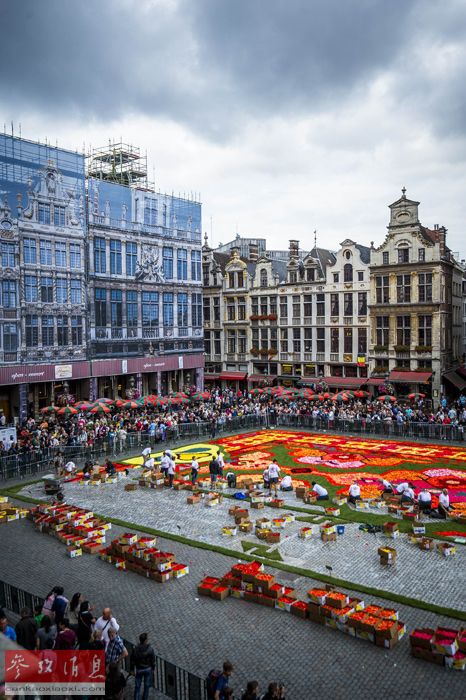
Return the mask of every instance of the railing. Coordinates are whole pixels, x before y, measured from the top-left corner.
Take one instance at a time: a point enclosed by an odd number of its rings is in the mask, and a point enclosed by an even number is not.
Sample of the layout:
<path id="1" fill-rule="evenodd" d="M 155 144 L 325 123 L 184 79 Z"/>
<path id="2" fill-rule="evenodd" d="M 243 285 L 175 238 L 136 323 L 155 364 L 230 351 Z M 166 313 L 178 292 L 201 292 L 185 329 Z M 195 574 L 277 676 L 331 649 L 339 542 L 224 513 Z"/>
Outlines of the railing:
<path id="1" fill-rule="evenodd" d="M 465 438 L 463 426 L 445 425 L 434 423 L 405 422 L 401 425 L 394 421 L 358 419 L 353 420 L 333 419 L 308 415 L 293 415 L 276 413 L 273 409 L 259 415 L 253 414 L 226 419 L 217 423 L 214 431 L 211 423 L 206 421 L 190 423 L 182 423 L 171 429 L 167 429 L 164 435 L 159 432 L 152 434 L 145 432 L 128 433 L 124 440 L 107 438 L 96 440 L 92 446 L 70 445 L 44 449 L 0 458 L 0 481 L 30 477 L 49 471 L 55 472 L 54 461 L 61 454 L 65 462 L 72 460 L 80 465 L 89 460 L 95 462 L 107 457 L 117 458 L 131 452 L 140 452 L 146 446 L 160 450 L 174 443 L 212 438 L 222 434 L 238 432 L 254 428 L 266 428 L 274 426 L 292 427 L 308 429 L 312 431 L 328 431 L 338 433 L 353 433 L 386 438 L 410 438 L 436 441 L 463 442 Z"/>
<path id="2" fill-rule="evenodd" d="M 65 463 L 72 460 L 81 464 L 88 460 L 95 462 L 107 457 L 115 458 L 128 452 L 141 451 L 146 446 L 161 450 L 170 444 L 188 440 L 190 441 L 225 433 L 239 431 L 256 427 L 260 428 L 266 425 L 267 416 L 251 414 L 240 417 L 235 417 L 218 422 L 214 431 L 211 423 L 207 421 L 202 421 L 191 423 L 182 423 L 171 429 L 167 429 L 164 434 L 159 431 L 154 434 L 143 432 L 128 433 L 124 440 L 109 438 L 96 440 L 92 446 L 69 445 L 43 449 L 4 457 L 0 458 L 0 481 L 5 480 L 32 477 L 45 472 L 55 472 L 55 460 L 62 454 Z"/>
<path id="3" fill-rule="evenodd" d="M 156 690 L 175 700 L 207 700 L 206 684 L 204 679 L 171 662 L 156 654 L 155 656 L 154 685 Z M 0 580 L 0 608 L 4 608 L 9 612 L 19 615 L 22 608 L 26 607 L 33 611 L 36 605 L 43 605 L 44 599 Z M 134 643 L 124 638 L 122 639 L 129 654 L 123 661 L 123 669 L 129 673 L 131 656 L 134 647 Z"/>

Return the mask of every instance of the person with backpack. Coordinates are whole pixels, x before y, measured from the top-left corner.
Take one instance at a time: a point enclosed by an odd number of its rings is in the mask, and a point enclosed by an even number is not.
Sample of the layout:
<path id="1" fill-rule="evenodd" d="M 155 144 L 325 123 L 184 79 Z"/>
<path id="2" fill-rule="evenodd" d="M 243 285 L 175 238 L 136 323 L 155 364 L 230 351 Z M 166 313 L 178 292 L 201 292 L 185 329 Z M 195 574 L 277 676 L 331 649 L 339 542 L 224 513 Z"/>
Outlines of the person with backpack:
<path id="1" fill-rule="evenodd" d="M 207 677 L 206 684 L 207 696 L 208 700 L 224 700 L 225 696 L 224 690 L 229 687 L 229 681 L 234 669 L 232 663 L 226 660 L 223 664 L 223 671 L 215 670 L 211 670 Z"/>
<path id="2" fill-rule="evenodd" d="M 144 686 L 142 700 L 148 700 L 150 688 L 154 686 L 153 677 L 155 666 L 155 653 L 152 647 L 148 642 L 148 637 L 147 633 L 142 633 L 139 637 L 139 644 L 133 648 L 130 661 L 130 666 L 131 672 L 134 672 L 135 678 L 135 683 L 134 700 L 139 700 L 142 683 Z"/>
<path id="3" fill-rule="evenodd" d="M 52 608 L 57 592 L 56 594 L 57 587 L 54 587 L 47 595 L 44 602 L 42 609 L 42 613 L 53 618 Z"/>
<path id="4" fill-rule="evenodd" d="M 101 638 L 105 644 L 105 648 L 108 644 L 109 640 L 109 630 L 114 629 L 117 633 L 120 627 L 119 625 L 114 617 L 113 617 L 111 609 L 107 607 L 103 609 L 102 615 L 96 621 L 94 625 L 94 630 L 101 631 Z"/>
<path id="5" fill-rule="evenodd" d="M 211 489 L 214 489 L 216 484 L 219 472 L 219 467 L 217 459 L 214 456 L 213 458 L 209 464 L 209 469 L 211 485 Z"/>
<path id="6" fill-rule="evenodd" d="M 63 595 L 64 591 L 63 587 L 59 586 L 55 588 L 56 595 L 51 609 L 55 616 L 55 623 L 59 629 L 60 622 L 61 623 L 65 617 L 69 603 L 68 599 Z"/>

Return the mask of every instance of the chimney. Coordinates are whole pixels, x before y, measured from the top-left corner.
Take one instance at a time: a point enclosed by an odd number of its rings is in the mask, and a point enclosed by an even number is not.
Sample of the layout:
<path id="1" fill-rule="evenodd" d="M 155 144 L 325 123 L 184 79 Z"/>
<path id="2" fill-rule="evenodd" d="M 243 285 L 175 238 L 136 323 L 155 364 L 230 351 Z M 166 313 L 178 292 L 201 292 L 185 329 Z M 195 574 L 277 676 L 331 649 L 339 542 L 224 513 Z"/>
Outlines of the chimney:
<path id="1" fill-rule="evenodd" d="M 249 243 L 249 260 L 252 262 L 257 261 L 259 257 L 259 247 L 257 243 Z"/>
<path id="2" fill-rule="evenodd" d="M 231 248 L 231 259 L 238 259 L 239 257 L 240 252 L 240 248 L 236 246 L 235 246 Z"/>
<path id="3" fill-rule="evenodd" d="M 435 228 L 438 233 L 439 246 L 440 252 L 440 257 L 445 257 L 446 253 L 446 229 L 443 225 L 439 227 L 436 223 Z"/>
<path id="4" fill-rule="evenodd" d="M 289 257 L 290 259 L 299 257 L 299 241 L 297 240 L 289 240 Z"/>

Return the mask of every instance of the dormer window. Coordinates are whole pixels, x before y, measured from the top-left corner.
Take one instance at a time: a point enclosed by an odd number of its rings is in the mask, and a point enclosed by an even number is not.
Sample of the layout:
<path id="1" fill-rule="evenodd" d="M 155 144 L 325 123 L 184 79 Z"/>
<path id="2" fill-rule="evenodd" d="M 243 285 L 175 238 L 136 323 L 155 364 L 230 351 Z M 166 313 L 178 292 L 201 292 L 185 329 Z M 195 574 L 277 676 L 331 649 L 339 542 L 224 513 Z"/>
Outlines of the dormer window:
<path id="1" fill-rule="evenodd" d="M 307 268 L 306 273 L 306 281 L 311 282 L 315 281 L 315 268 Z"/>
<path id="2" fill-rule="evenodd" d="M 291 270 L 289 273 L 289 282 L 292 284 L 296 284 L 297 282 L 297 273 L 295 270 Z"/>
<path id="3" fill-rule="evenodd" d="M 49 204 L 39 203 L 38 208 L 38 219 L 39 223 L 44 224 L 50 224 L 50 206 Z"/>
<path id="4" fill-rule="evenodd" d="M 267 287 L 268 285 L 268 281 L 267 270 L 263 269 L 262 269 L 260 273 L 260 286 L 263 287 Z M 296 278 L 296 271 L 294 274 Z"/>
<path id="5" fill-rule="evenodd" d="M 418 258 L 419 262 L 425 262 L 425 248 L 419 248 L 418 251 Z"/>
<path id="6" fill-rule="evenodd" d="M 409 249 L 406 245 L 402 247 L 398 248 L 398 262 L 399 264 L 408 263 L 409 261 Z"/>

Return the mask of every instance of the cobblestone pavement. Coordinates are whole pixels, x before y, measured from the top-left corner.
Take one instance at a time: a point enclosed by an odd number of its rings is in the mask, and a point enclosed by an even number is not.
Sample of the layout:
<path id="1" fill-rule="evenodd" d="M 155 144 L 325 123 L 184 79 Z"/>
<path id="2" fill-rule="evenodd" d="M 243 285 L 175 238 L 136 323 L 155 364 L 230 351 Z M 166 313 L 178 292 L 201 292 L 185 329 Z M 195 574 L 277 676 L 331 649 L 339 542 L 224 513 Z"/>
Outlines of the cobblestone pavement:
<path id="1" fill-rule="evenodd" d="M 456 556 L 445 557 L 434 551 L 422 551 L 408 540 L 406 534 L 393 541 L 382 534 L 374 536 L 360 531 L 357 523 L 345 524 L 345 534 L 337 537 L 337 541 L 324 543 L 320 538 L 319 523 L 325 519 L 317 515 L 313 524 L 300 521 L 290 522 L 281 529 L 282 541 L 277 547 L 284 561 L 291 565 L 324 573 L 331 567 L 336 577 L 461 610 L 466 609 L 465 573 L 466 569 L 466 547 L 458 546 Z M 227 510 L 236 502 L 229 499 L 214 507 L 206 507 L 206 501 L 190 506 L 186 502 L 187 491 L 157 490 L 142 488 L 129 492 L 124 490 L 125 479 L 120 479 L 118 483 L 99 486 L 84 485 L 80 482 L 72 482 L 66 485 L 65 494 L 68 503 L 88 508 L 97 513 L 161 530 L 168 533 L 180 534 L 194 540 L 242 551 L 242 540 L 262 544 L 253 533 L 224 536 L 221 527 L 234 523 Z M 397 549 L 397 564 L 386 568 L 380 564 L 377 549 L 385 544 Z M 250 509 L 251 520 L 280 517 L 286 511 L 266 507 L 260 510 Z M 40 498 L 42 494 L 42 484 L 24 487 L 22 494 Z M 313 536 L 306 540 L 299 539 L 298 532 L 303 525 L 313 527 Z M 296 495 L 285 493 L 287 502 L 296 505 Z"/>
<path id="2" fill-rule="evenodd" d="M 1 526 L 0 548 L 1 578 L 11 584 L 42 596 L 54 585 L 63 584 L 69 597 L 78 590 L 95 603 L 98 611 L 104 604 L 110 605 L 122 627 L 122 635 L 133 641 L 141 631 L 148 631 L 158 654 L 202 677 L 228 657 L 237 666 L 232 685 L 238 692 L 250 678 L 257 678 L 263 686 L 268 681 L 276 679 L 286 684 L 288 700 L 307 700 L 315 696 L 323 700 L 344 700 L 357 696 L 359 700 L 372 700 L 375 695 L 382 695 L 388 700 L 401 700 L 421 697 L 425 700 L 458 700 L 465 697 L 465 676 L 410 657 L 406 637 L 394 650 L 388 651 L 285 613 L 231 598 L 221 603 L 197 596 L 196 585 L 205 574 L 221 575 L 231 567 L 235 559 L 212 552 L 196 549 L 160 538 L 158 545 L 174 552 L 178 561 L 190 563 L 190 574 L 181 579 L 159 584 L 130 572 L 122 572 L 91 555 L 71 560 L 66 555 L 64 546 L 54 538 L 37 532 L 28 520 L 20 520 Z M 441 624 L 459 626 L 453 620 L 399 605 L 400 617 L 409 627 Z M 304 598 L 306 590 L 317 582 L 275 570 L 278 580 L 294 586 Z M 123 530 L 114 526 L 110 534 L 117 536 Z M 381 602 L 374 598 L 365 597 L 365 602 Z"/>

